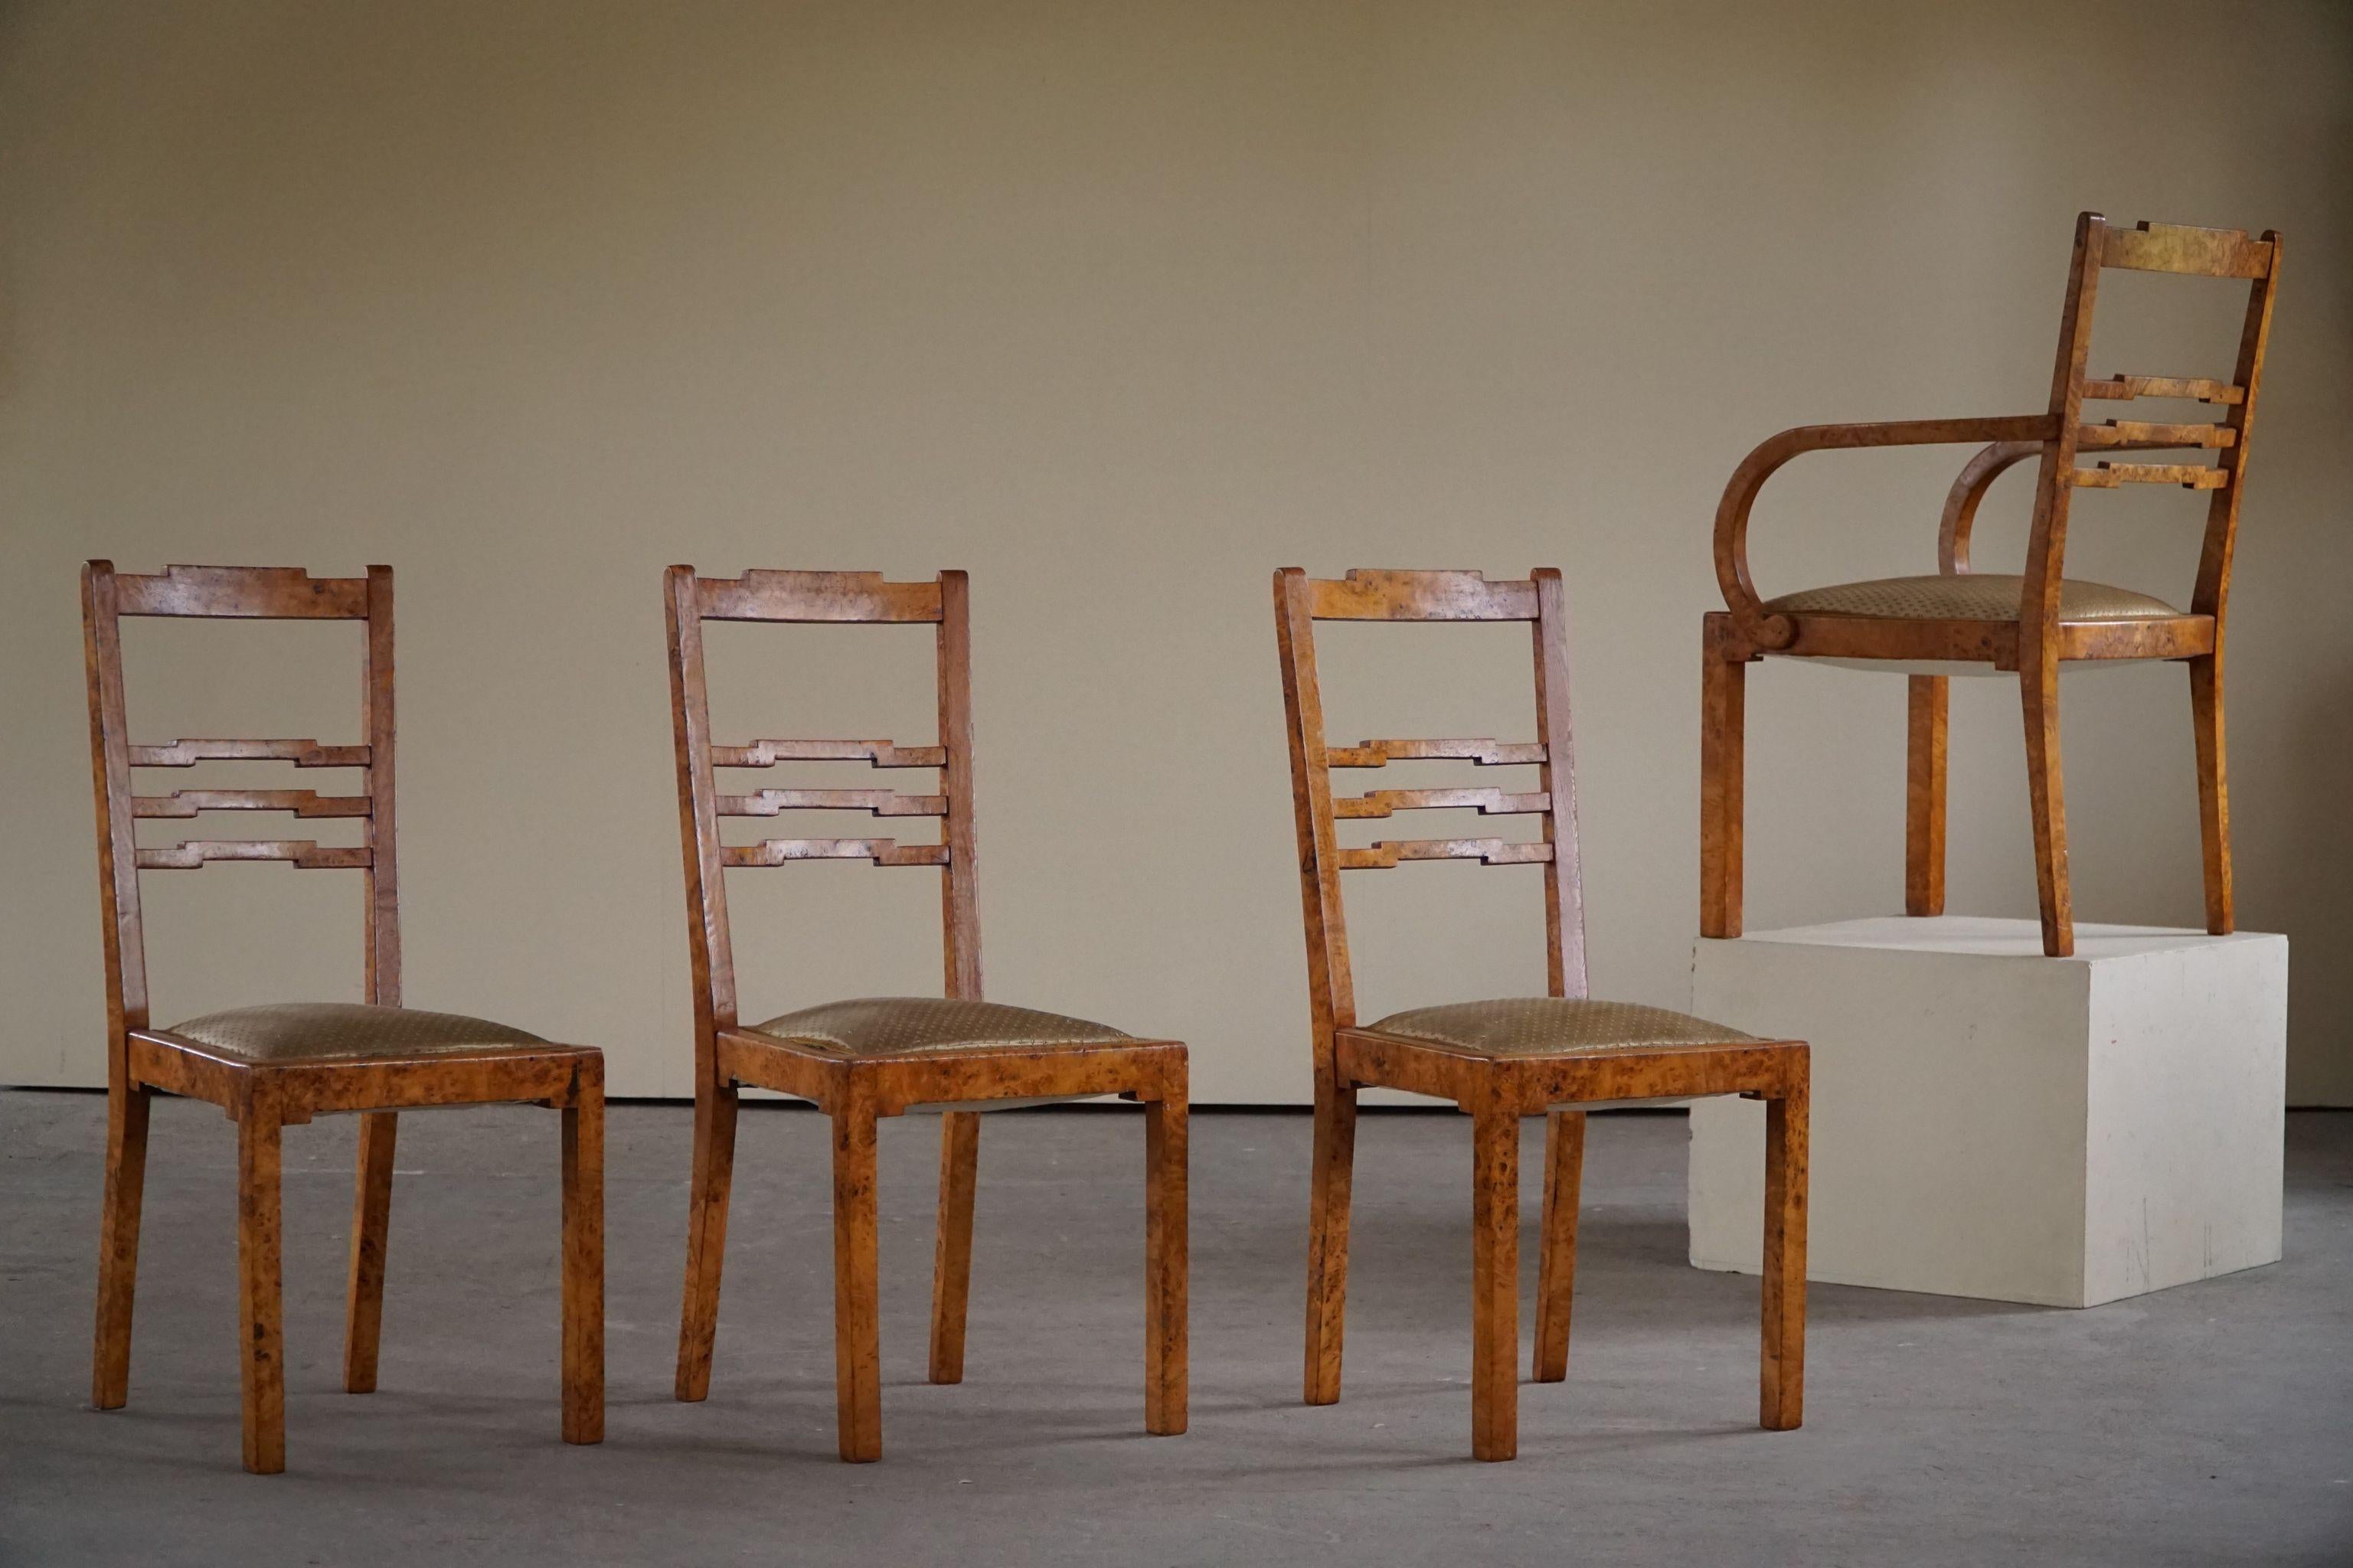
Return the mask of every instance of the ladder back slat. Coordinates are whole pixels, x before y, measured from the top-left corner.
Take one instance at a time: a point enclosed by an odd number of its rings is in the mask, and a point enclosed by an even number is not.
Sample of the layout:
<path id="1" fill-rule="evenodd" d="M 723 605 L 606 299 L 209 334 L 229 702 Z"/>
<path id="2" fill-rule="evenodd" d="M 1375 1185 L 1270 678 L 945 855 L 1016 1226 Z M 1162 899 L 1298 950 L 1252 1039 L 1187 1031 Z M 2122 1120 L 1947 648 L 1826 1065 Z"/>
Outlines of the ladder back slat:
<path id="1" fill-rule="evenodd" d="M 2243 403 L 2244 388 L 2232 384 L 2209 379 L 2118 374 L 2103 380 L 2087 380 L 2083 386 L 2084 398 L 2105 401 L 2131 401 L 2141 397 L 2168 398 L 2233 405 Z"/>
<path id="2" fill-rule="evenodd" d="M 774 571 L 754 569 L 735 579 L 697 579 L 700 613 L 706 619 L 795 623 L 937 623 L 943 616 L 941 589 L 937 582 L 889 583 L 879 573 Z"/>
<path id="3" fill-rule="evenodd" d="M 366 767 L 371 762 L 371 748 L 365 744 L 325 746 L 314 740 L 256 740 L 185 739 L 160 745 L 129 745 L 127 751 L 130 767 L 183 768 L 206 761 L 286 761 L 299 767 Z"/>
<path id="4" fill-rule="evenodd" d="M 2160 423 L 2111 420 L 2097 424 L 2086 424 L 2078 428 L 2078 449 L 2146 449 L 2173 447 L 2226 448 L 2236 444 L 2237 431 L 2225 425 L 2207 423 Z"/>
<path id="5" fill-rule="evenodd" d="M 885 790 L 828 789 L 765 789 L 750 794 L 716 795 L 714 807 L 719 816 L 761 817 L 775 816 L 786 810 L 806 809 L 860 810 L 880 816 L 939 817 L 946 815 L 946 801 L 944 795 L 902 795 Z"/>
<path id="6" fill-rule="evenodd" d="M 311 840 L 190 840 L 172 847 L 138 848 L 136 865 L 142 870 L 190 869 L 216 861 L 280 861 L 291 863 L 298 868 L 367 868 L 373 865 L 372 852 L 364 847 L 324 847 Z"/>
<path id="7" fill-rule="evenodd" d="M 1353 747 L 1328 748 L 1325 758 L 1327 767 L 1364 768 L 1381 767 L 1392 761 L 1466 760 L 1482 766 L 1542 764 L 1548 757 L 1543 742 L 1503 742 L 1488 738 L 1471 739 L 1399 740 L 1367 740 Z"/>
<path id="8" fill-rule="evenodd" d="M 162 574 L 115 574 L 116 612 L 121 616 L 364 620 L 368 615 L 368 581 L 364 578 L 313 578 L 300 568 L 258 568 L 169 565 Z"/>
<path id="9" fill-rule="evenodd" d="M 941 768 L 947 763 L 944 747 L 901 747 L 889 741 L 760 740 L 744 746 L 712 745 L 709 750 L 712 767 L 769 768 L 786 761 L 863 761 L 877 768 Z"/>
<path id="10" fill-rule="evenodd" d="M 2263 240 L 2253 239 L 2243 231 L 2145 222 L 2131 229 L 2107 228 L 2100 262 L 2102 267 L 2225 279 L 2260 279 L 2269 275 L 2273 263 L 2273 247 Z"/>
<path id="11" fill-rule="evenodd" d="M 1533 584 L 1526 580 L 1489 582 L 1477 571 L 1395 571 L 1358 569 L 1339 580 L 1314 580 L 1310 584 L 1312 618 L 1325 620 L 1487 621 L 1528 621 L 1536 618 L 1536 597 Z"/>
<path id="12" fill-rule="evenodd" d="M 1512 842 L 1494 837 L 1430 839 L 1379 841 L 1366 847 L 1338 849 L 1336 862 L 1340 868 L 1390 868 L 1404 861 L 1475 859 L 1486 865 L 1543 863 L 1553 860 L 1554 846 L 1544 842 Z"/>
<path id="13" fill-rule="evenodd" d="M 370 816 L 374 804 L 369 796 L 321 795 L 311 790 L 182 790 L 160 796 L 133 796 L 133 816 L 142 818 L 189 818 L 208 811 L 288 811 L 299 817 L 348 817 Z"/>
<path id="14" fill-rule="evenodd" d="M 1493 787 L 1453 788 L 1371 791 L 1362 797 L 1335 797 L 1335 816 L 1341 819 L 1386 819 L 1396 810 L 1461 808 L 1475 808 L 1482 816 L 1542 813 L 1551 809 L 1551 795 L 1544 792 L 1511 794 Z"/>
<path id="15" fill-rule="evenodd" d="M 2073 483 L 2079 488 L 2114 489 L 2127 483 L 2148 484 L 2177 484 L 2190 490 L 2213 490 L 2224 488 L 2232 477 L 2229 469 L 2191 465 L 2161 465 L 2102 462 L 2096 468 L 2073 469 Z"/>
<path id="16" fill-rule="evenodd" d="M 867 859 L 879 866 L 944 866 L 948 864 L 948 849 L 944 844 L 901 845 L 892 838 L 777 838 L 745 846 L 728 846 L 722 848 L 722 862 L 729 868 L 775 867 L 802 860 L 828 859 Z"/>

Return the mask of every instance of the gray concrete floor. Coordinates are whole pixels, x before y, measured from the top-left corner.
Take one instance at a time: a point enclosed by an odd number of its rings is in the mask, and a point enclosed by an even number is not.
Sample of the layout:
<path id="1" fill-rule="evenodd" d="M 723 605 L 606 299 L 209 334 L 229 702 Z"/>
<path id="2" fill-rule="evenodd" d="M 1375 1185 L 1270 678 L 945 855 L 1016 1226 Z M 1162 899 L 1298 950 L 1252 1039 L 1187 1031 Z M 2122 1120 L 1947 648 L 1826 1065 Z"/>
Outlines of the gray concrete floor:
<path id="1" fill-rule="evenodd" d="M 289 1473 L 255 1479 L 237 1470 L 232 1129 L 209 1107 L 165 1101 L 154 1119 L 131 1405 L 101 1415 L 85 1407 L 103 1100 L 84 1094 L 0 1093 L 0 1563 L 2341 1563 L 2353 1562 L 2353 1114 L 2292 1116 L 2285 1263 L 2083 1313 L 1816 1286 L 1805 1429 L 1778 1435 L 1755 1428 L 1755 1282 L 1685 1266 L 1681 1118 L 1596 1119 L 1569 1382 L 1523 1387 L 1517 1463 L 1468 1460 L 1468 1121 L 1451 1115 L 1367 1115 L 1361 1134 L 1346 1397 L 1329 1409 L 1297 1403 L 1307 1122 L 1295 1113 L 1195 1116 L 1192 1431 L 1159 1440 L 1141 1434 L 1141 1120 L 1120 1110 L 1006 1113 L 986 1124 L 967 1381 L 955 1388 L 923 1382 L 934 1124 L 891 1122 L 883 1129 L 884 1461 L 850 1468 L 834 1458 L 825 1129 L 809 1112 L 762 1107 L 745 1114 L 713 1394 L 701 1406 L 670 1400 L 690 1116 L 674 1106 L 617 1106 L 609 1142 L 609 1436 L 595 1449 L 560 1444 L 555 1397 L 556 1118 L 523 1108 L 413 1114 L 402 1132 L 380 1393 L 339 1392 L 340 1289 L 353 1124 L 343 1117 L 289 1131 L 286 1155 Z M 1539 1123 L 1530 1122 L 1524 1255 L 1532 1291 Z"/>

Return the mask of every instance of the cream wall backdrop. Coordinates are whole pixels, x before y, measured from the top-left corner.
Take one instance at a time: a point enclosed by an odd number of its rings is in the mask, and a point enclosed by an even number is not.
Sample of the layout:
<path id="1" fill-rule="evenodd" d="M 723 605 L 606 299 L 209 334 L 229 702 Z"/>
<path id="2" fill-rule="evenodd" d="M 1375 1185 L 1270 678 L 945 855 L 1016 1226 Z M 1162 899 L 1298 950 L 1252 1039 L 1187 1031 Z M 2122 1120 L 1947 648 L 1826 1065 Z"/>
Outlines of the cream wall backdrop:
<path id="1" fill-rule="evenodd" d="M 0 1081 L 100 1081 L 101 980 L 75 571 L 81 558 L 398 569 L 406 999 L 604 1045 L 619 1093 L 687 1093 L 689 1005 L 658 581 L 663 564 L 972 571 L 988 991 L 1190 1041 L 1203 1101 L 1297 1101 L 1307 1094 L 1304 968 L 1267 576 L 1274 566 L 1437 565 L 1567 574 L 1594 983 L 1615 996 L 1683 1005 L 1696 906 L 1696 646 L 1715 498 L 1748 447 L 1790 423 L 2039 409 L 2075 212 L 2285 231 L 2291 246 L 2235 584 L 2230 737 L 2242 921 L 2295 940 L 2294 1100 L 2353 1101 L 2345 731 L 2353 714 L 2348 364 L 2353 363 L 2353 12 L 2339 5 L 576 4 L 15 4 L 0 14 L 0 482 L 7 891 L 0 929 Z M 1903 682 L 1771 664 L 1751 682 L 1751 923 L 1757 927 L 1900 908 Z M 2085 920 L 2194 924 L 2200 915 L 2187 681 L 2161 668 L 2071 678 L 2063 700 L 2078 910 Z M 159 1016 L 284 995 L 357 995 L 355 879 L 232 866 L 147 880 Z M 930 873 L 837 866 L 736 876 L 746 1007 L 938 986 Z M 142 625 L 129 639 L 140 735 L 354 735 L 355 644 L 345 627 Z M 1351 881 L 1366 1008 L 1542 989 L 1535 876 L 1447 866 Z M 714 641 L 722 731 L 929 737 L 921 633 L 729 628 Z M 1759 510 L 1757 569 L 1766 587 L 1924 569 L 1956 450 L 1805 459 Z M 1337 731 L 1531 734 L 1524 644 L 1486 628 L 1340 628 L 1325 648 Z M 2033 897 L 2015 687 L 1961 684 L 1954 721 L 1952 908 L 2031 916 Z M 2105 287 L 2096 371 L 2225 372 L 2233 290 L 2133 279 Z M 2202 505 L 2168 492 L 2085 498 L 2070 544 L 2076 573 L 2186 595 Z M 1980 564 L 2019 558 L 2027 480 L 1997 490 Z"/>

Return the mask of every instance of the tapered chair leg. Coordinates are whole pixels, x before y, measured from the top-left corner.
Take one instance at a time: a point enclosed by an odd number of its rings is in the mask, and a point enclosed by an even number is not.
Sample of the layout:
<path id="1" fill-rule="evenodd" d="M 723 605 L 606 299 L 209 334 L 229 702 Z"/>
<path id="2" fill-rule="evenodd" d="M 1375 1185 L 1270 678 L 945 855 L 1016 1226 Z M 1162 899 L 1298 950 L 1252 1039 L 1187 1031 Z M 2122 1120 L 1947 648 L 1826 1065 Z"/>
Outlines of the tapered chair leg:
<path id="1" fill-rule="evenodd" d="M 732 1084 L 701 1086 L 696 1101 L 683 1307 L 674 1393 L 679 1401 L 699 1401 L 708 1396 L 723 1261 L 738 1106 L 738 1089 Z"/>
<path id="2" fill-rule="evenodd" d="M 978 1139 L 981 1118 L 977 1112 L 948 1111 L 941 1117 L 941 1172 L 930 1348 L 930 1382 L 949 1385 L 962 1382 L 972 1256 Z"/>
<path id="3" fill-rule="evenodd" d="M 93 1363 L 92 1404 L 100 1410 L 119 1408 L 126 1402 L 131 1341 L 152 1091 L 135 1085 L 110 1095 L 109 1117 Z"/>
<path id="4" fill-rule="evenodd" d="M 1807 1274 L 1806 1242 L 1809 1164 L 1809 1099 L 1802 1084 L 1787 1097 L 1767 1101 L 1767 1158 L 1762 1298 L 1762 1349 L 1760 1380 L 1760 1426 L 1770 1430 L 1794 1429 L 1802 1424 Z"/>
<path id="5" fill-rule="evenodd" d="M 1745 659 L 1735 655 L 1728 616 L 1718 614 L 1705 617 L 1703 651 L 1701 826 L 1701 935 L 1711 938 L 1730 938 L 1741 935 L 1744 900 L 1745 760 Z"/>
<path id="6" fill-rule="evenodd" d="M 1571 1321 L 1586 1118 L 1582 1111 L 1554 1111 L 1547 1120 L 1546 1179 L 1533 1374 L 1538 1382 L 1559 1382 L 1566 1378 Z"/>
<path id="7" fill-rule="evenodd" d="M 2205 907 L 2208 932 L 2227 935 L 2235 930 L 2235 919 L 2227 784 L 2221 658 L 2220 653 L 2189 661 L 2198 774 Z"/>
<path id="8" fill-rule="evenodd" d="M 369 1112 L 361 1117 L 350 1251 L 345 1336 L 344 1385 L 348 1393 L 364 1393 L 375 1390 L 397 1120 L 396 1111 Z"/>
<path id="9" fill-rule="evenodd" d="M 1318 1086 L 1314 1132 L 1303 1399 L 1310 1405 L 1336 1403 L 1341 1390 L 1356 1101 L 1354 1085 Z"/>
<path id="10" fill-rule="evenodd" d="M 879 1318 L 876 1116 L 871 1106 L 851 1104 L 832 1115 L 836 1337 L 839 1453 L 844 1461 L 869 1462 L 880 1458 Z"/>
<path id="11" fill-rule="evenodd" d="M 1949 679 L 1944 676 L 1908 677 L 1908 713 L 1905 863 L 1905 906 L 1908 916 L 1920 917 L 1942 915 L 1945 905 L 1946 840 Z"/>
<path id="12" fill-rule="evenodd" d="M 562 1110 L 562 1436 L 568 1444 L 595 1444 L 603 1440 L 605 1412 L 604 1099 L 601 1081 L 582 1085 L 575 1102 Z"/>
<path id="13" fill-rule="evenodd" d="M 1155 1435 L 1176 1435 L 1187 1431 L 1188 1414 L 1188 1107 L 1181 1084 L 1171 1095 L 1146 1102 L 1146 1431 Z"/>
<path id="14" fill-rule="evenodd" d="M 272 1475 L 284 1469 L 284 1395 L 282 1324 L 280 1112 L 262 1093 L 256 1093 L 238 1121 L 238 1235 L 240 1362 L 243 1464 L 248 1472 Z"/>
<path id="15" fill-rule="evenodd" d="M 2064 815 L 2056 668 L 2030 645 L 2022 653 L 2021 675 L 2030 793 L 2043 951 L 2047 956 L 2068 957 L 2073 951 L 2072 903 Z"/>
<path id="16" fill-rule="evenodd" d="M 1509 1460 L 1516 1455 L 1519 1117 L 1511 1109 L 1483 1105 L 1473 1113 L 1473 1253 L 1472 1455 L 1480 1460 Z"/>

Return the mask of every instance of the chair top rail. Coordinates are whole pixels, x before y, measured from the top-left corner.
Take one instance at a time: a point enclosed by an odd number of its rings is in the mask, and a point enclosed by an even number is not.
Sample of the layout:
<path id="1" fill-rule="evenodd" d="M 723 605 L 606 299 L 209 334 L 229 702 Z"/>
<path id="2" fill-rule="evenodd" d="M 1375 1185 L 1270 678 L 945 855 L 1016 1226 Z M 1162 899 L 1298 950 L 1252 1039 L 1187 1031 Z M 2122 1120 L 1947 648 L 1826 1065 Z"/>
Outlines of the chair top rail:
<path id="1" fill-rule="evenodd" d="M 116 574 L 113 578 L 117 613 L 128 616 L 364 620 L 369 613 L 369 584 L 366 578 L 312 578 L 301 568 L 200 566 L 174 564 L 158 575 Z"/>
<path id="2" fill-rule="evenodd" d="M 1533 621 L 1538 616 L 1535 586 L 1530 580 L 1490 582 L 1478 571 L 1418 571 L 1358 569 L 1349 571 L 1344 579 L 1310 579 L 1310 616 L 1318 620 L 1428 621 Z"/>
<path id="3" fill-rule="evenodd" d="M 734 579 L 697 578 L 698 608 L 703 619 L 791 623 L 937 623 L 943 618 L 942 594 L 939 582 L 891 583 L 876 572 L 825 572 L 754 569 Z"/>
<path id="4" fill-rule="evenodd" d="M 2274 249 L 2268 238 L 2251 239 L 2244 231 L 2145 222 L 2131 229 L 2107 227 L 2100 262 L 2102 267 L 2222 279 L 2259 279 L 2270 275 Z"/>

